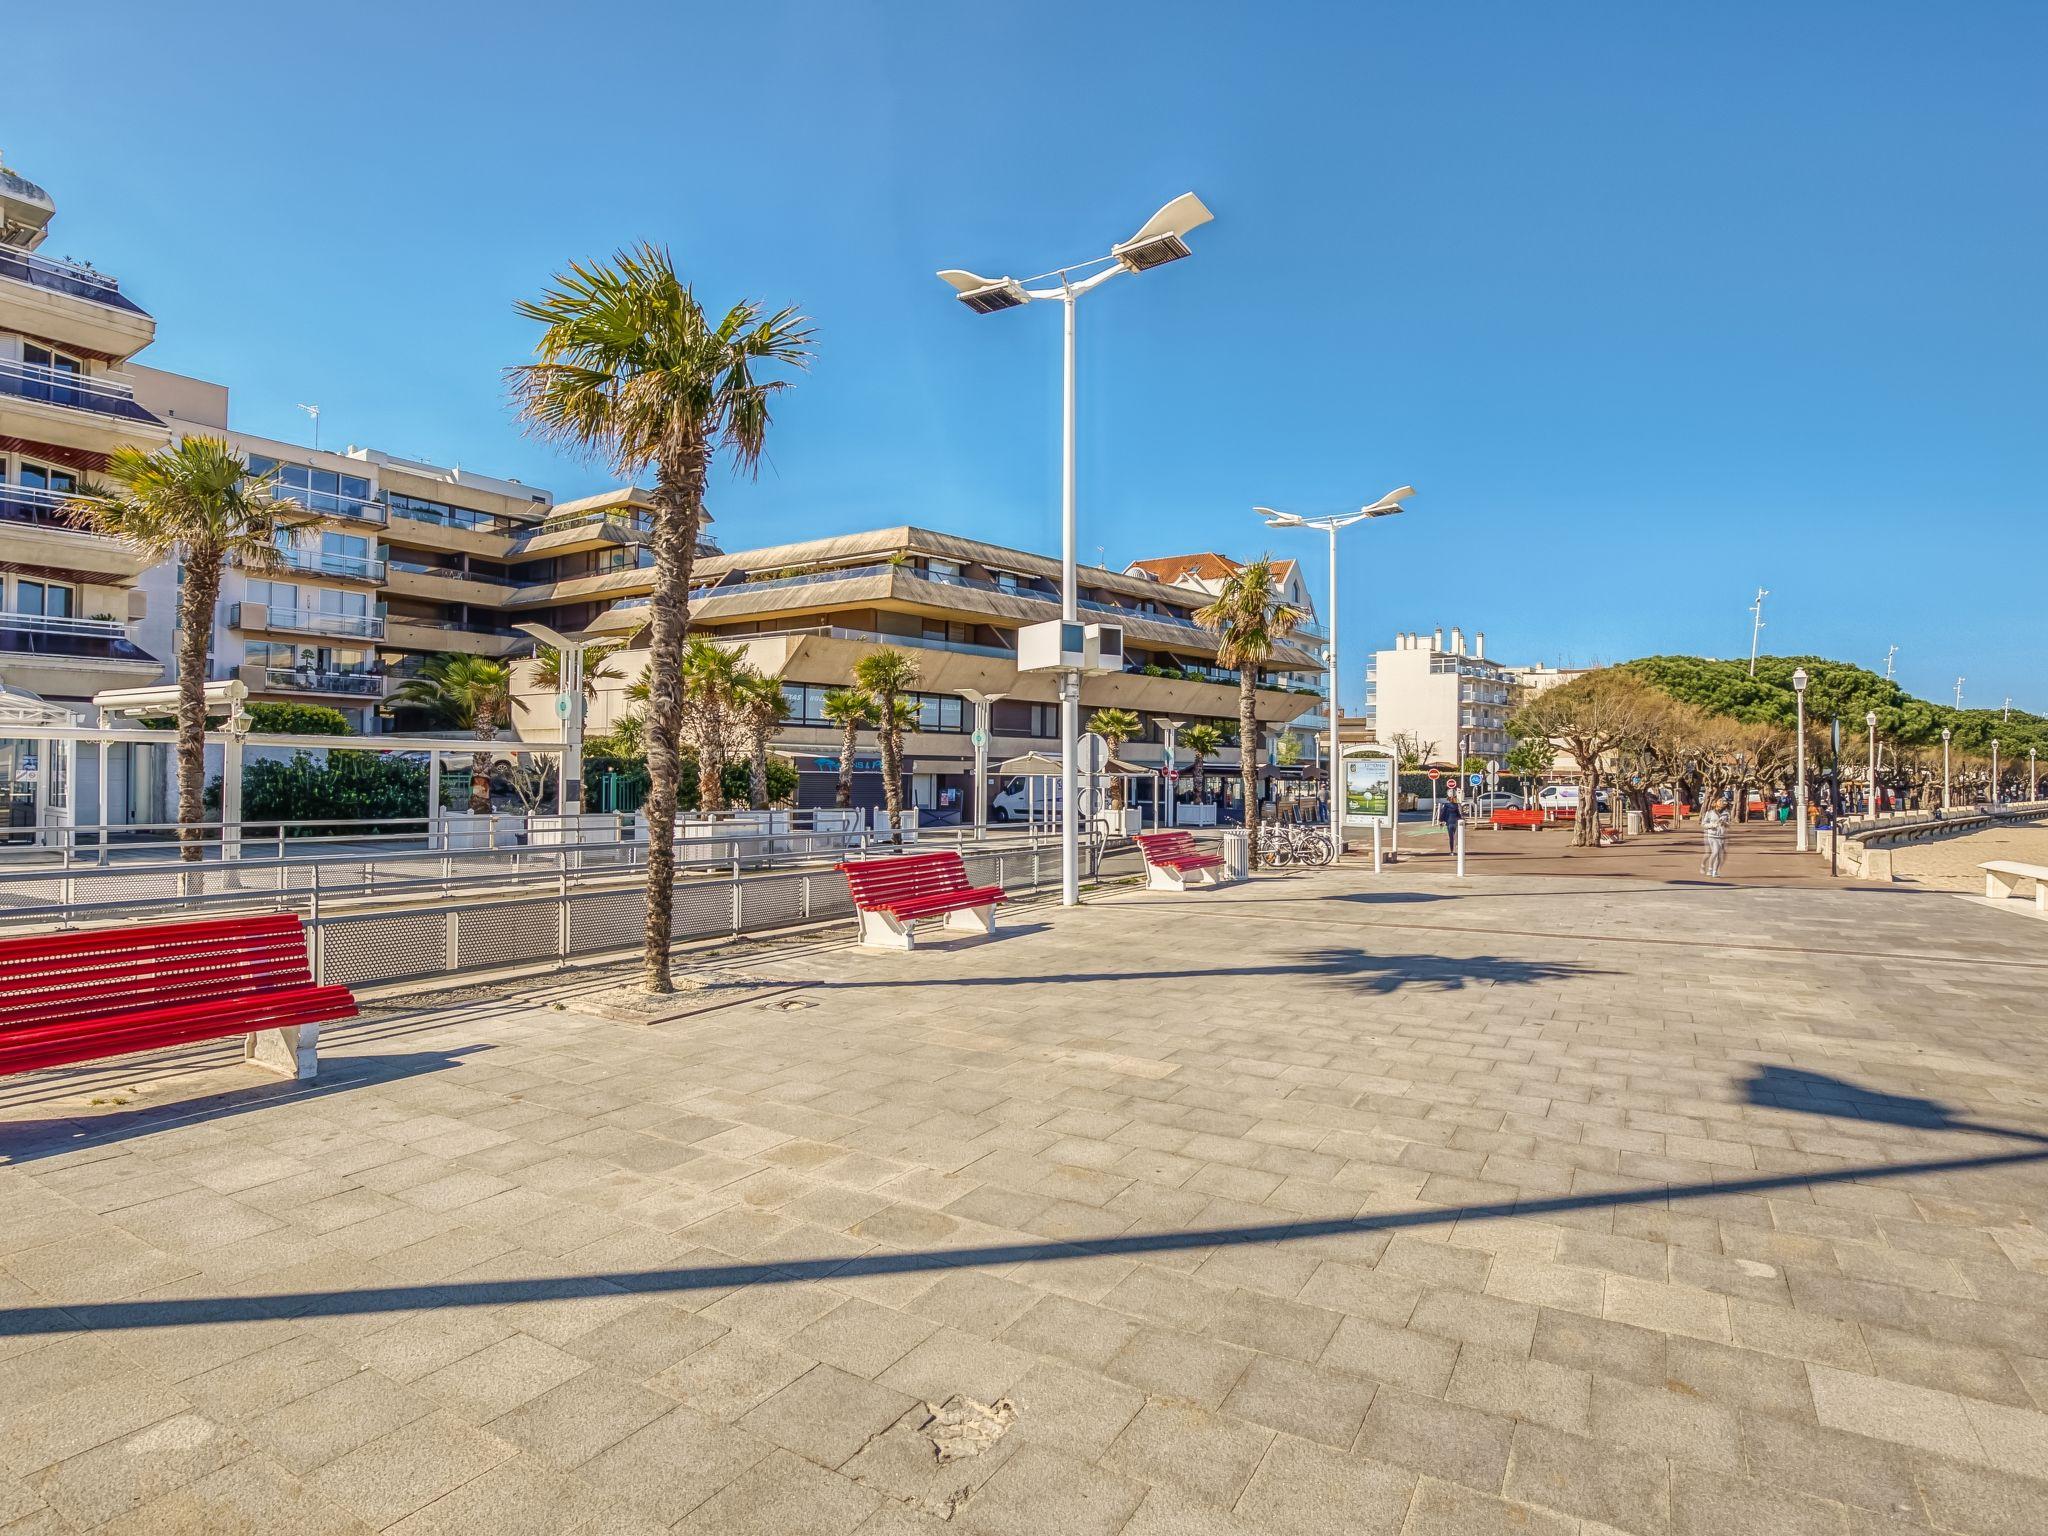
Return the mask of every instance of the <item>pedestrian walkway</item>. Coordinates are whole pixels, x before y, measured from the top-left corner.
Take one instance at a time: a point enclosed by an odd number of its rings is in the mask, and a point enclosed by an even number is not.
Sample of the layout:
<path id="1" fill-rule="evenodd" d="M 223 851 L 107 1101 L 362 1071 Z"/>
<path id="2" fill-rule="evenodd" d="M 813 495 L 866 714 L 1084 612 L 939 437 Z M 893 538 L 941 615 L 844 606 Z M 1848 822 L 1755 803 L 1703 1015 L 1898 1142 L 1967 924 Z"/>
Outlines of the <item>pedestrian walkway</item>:
<path id="1" fill-rule="evenodd" d="M 260 1084 L 199 1057 L 0 1081 L 0 1531 L 765 1533 L 1014 1536 L 1515 1532 L 1551 1536 L 2048 1531 L 2048 960 L 2035 927 L 1946 896 L 1874 889 L 1480 872 L 1458 883 L 1423 858 L 1377 879 L 1348 866 L 1187 895 L 1115 892 L 1079 910 L 1016 908 L 997 938 L 893 954 L 805 940 L 726 956 L 722 974 L 761 984 L 682 997 L 666 1021 L 609 1016 L 601 976 L 378 1005 L 332 1038 L 317 1085 Z"/>
<path id="2" fill-rule="evenodd" d="M 1570 825 L 1553 825 L 1534 832 L 1520 828 L 1496 830 L 1480 822 L 1466 826 L 1468 873 L 1607 878 L 1656 881 L 1670 884 L 1707 883 L 1700 870 L 1704 844 L 1696 821 L 1689 821 L 1674 830 L 1640 834 L 1610 848 L 1572 846 Z M 1728 826 L 1728 850 L 1720 884 L 1741 886 L 1831 888 L 1850 882 L 1829 874 L 1826 858 L 1795 852 L 1793 828 L 1775 821 L 1753 820 Z M 1441 867 L 1450 862 L 1448 839 L 1436 828 L 1414 837 L 1404 826 L 1402 852 L 1415 855 L 1417 868 Z"/>

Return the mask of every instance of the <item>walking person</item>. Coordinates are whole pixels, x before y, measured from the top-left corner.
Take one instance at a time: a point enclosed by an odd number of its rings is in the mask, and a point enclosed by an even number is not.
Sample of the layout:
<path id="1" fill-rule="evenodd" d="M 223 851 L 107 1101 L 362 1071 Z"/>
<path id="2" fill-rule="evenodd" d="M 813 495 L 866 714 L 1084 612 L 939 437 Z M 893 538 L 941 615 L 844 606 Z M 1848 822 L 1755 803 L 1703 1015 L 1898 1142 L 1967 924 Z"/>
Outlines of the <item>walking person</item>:
<path id="1" fill-rule="evenodd" d="M 1703 875 L 1718 880 L 1725 857 L 1727 816 L 1717 803 L 1706 808 L 1699 821 L 1704 840 L 1704 853 L 1701 867 Z"/>
<path id="2" fill-rule="evenodd" d="M 1439 803 L 1438 816 L 1448 833 L 1447 851 L 1452 857 L 1456 857 L 1459 831 L 1463 810 L 1458 797 L 1458 791 L 1454 786 Z"/>

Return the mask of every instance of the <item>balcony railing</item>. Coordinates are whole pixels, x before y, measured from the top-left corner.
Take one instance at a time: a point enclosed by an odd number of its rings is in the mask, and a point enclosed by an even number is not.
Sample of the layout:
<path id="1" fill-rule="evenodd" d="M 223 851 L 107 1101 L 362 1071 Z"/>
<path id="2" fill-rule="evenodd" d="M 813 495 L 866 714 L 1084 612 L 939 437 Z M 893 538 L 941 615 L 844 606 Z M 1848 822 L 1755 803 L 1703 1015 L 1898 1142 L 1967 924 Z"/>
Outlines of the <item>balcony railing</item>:
<path id="1" fill-rule="evenodd" d="M 153 662 L 152 658 L 133 643 L 129 624 L 117 620 L 9 612 L 0 612 L 0 652 L 73 658 Z"/>
<path id="2" fill-rule="evenodd" d="M 158 419 L 135 401 L 132 390 L 85 374 L 43 365 L 0 360 L 0 395 L 127 420 L 159 424 Z"/>
<path id="3" fill-rule="evenodd" d="M 316 611 L 270 608 L 258 603 L 239 603 L 234 605 L 230 619 L 231 627 L 272 630 L 373 640 L 383 638 L 385 621 L 379 616 L 341 614 Z"/>
<path id="4" fill-rule="evenodd" d="M 450 580 L 473 582 L 510 589 L 519 584 L 505 578 L 453 568 L 396 559 L 387 562 L 389 572 L 422 575 Z"/>
<path id="5" fill-rule="evenodd" d="M 374 698 L 383 696 L 387 680 L 382 674 L 370 673 L 323 672 L 308 670 L 266 668 L 264 672 L 265 687 L 275 690 L 355 695 Z"/>
<path id="6" fill-rule="evenodd" d="M 382 504 L 390 516 L 465 532 L 508 535 L 529 532 L 535 525 L 482 512 L 471 512 L 466 509 L 452 509 L 447 514 L 396 503 Z"/>
<path id="7" fill-rule="evenodd" d="M 79 497 L 76 493 L 0 482 L 0 521 L 29 524 L 73 531 L 85 531 L 77 517 L 69 509 L 79 501 L 92 499 Z"/>
<path id="8" fill-rule="evenodd" d="M 0 246 L 0 276 L 53 292 L 58 292 L 139 314 L 145 312 L 120 293 L 117 279 L 86 266 Z"/>
<path id="9" fill-rule="evenodd" d="M 293 570 L 338 576 L 374 582 L 383 581 L 387 563 L 379 559 L 331 551 L 294 548 L 280 551 L 282 562 Z"/>
<path id="10" fill-rule="evenodd" d="M 550 533 L 593 524 L 611 523 L 640 534 L 651 534 L 653 530 L 652 516 L 644 511 L 599 510 L 590 511 L 546 518 L 538 525 L 529 527 L 526 531 L 536 534 Z"/>

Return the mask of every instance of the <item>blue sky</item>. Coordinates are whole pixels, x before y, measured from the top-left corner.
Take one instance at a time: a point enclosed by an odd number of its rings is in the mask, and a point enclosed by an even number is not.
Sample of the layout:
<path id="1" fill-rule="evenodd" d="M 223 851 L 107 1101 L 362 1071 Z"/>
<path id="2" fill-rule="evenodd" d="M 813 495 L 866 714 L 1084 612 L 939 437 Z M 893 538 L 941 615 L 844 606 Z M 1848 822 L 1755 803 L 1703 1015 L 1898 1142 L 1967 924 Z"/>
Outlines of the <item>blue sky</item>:
<path id="1" fill-rule="evenodd" d="M 1026 274 L 1105 250 L 1173 194 L 1196 189 L 1215 211 L 1189 262 L 1112 283 L 1081 307 L 1081 547 L 1113 562 L 1200 547 L 1302 554 L 1323 586 L 1320 538 L 1264 532 L 1252 504 L 1330 511 L 1413 482 L 1413 513 L 1347 535 L 1344 696 L 1356 703 L 1365 643 L 1439 623 L 1487 630 L 1492 655 L 1583 664 L 1651 652 L 1743 653 L 1751 593 L 1769 586 L 1765 647 L 1881 663 L 1890 643 L 1914 692 L 2047 709 L 2048 197 L 2043 197 L 2048 10 L 2034 4 L 1105 6 L 1060 28 L 1015 12 L 912 3 L 536 6 L 115 4 L 29 7 L 11 18 L 0 148 L 60 204 L 48 252 L 93 259 L 160 318 L 160 340 L 141 360 L 229 382 L 239 427 L 304 440 L 300 400 L 323 406 L 323 434 L 585 493 L 611 478 L 522 437 L 499 378 L 533 340 L 511 307 L 564 263 L 644 238 L 669 244 L 707 302 L 799 303 L 819 324 L 819 362 L 786 399 L 758 482 L 718 481 L 712 508 L 728 548 L 910 520 L 1052 552 L 1058 547 L 1058 309 L 972 316 L 931 275 L 941 265 Z"/>

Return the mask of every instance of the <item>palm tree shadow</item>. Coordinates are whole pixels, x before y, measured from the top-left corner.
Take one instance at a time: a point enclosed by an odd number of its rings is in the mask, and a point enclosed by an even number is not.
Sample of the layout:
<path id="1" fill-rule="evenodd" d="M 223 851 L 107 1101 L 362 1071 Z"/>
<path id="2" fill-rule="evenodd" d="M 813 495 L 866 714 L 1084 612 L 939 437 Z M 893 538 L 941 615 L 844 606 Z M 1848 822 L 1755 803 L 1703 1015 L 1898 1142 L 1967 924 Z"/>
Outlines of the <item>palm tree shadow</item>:
<path id="1" fill-rule="evenodd" d="M 1410 988 L 1439 991 L 1457 991 L 1476 986 L 1526 986 L 1572 978 L 1614 974 L 1573 962 L 1533 960 L 1495 955 L 1458 956 L 1431 952 L 1380 954 L 1345 948 L 1326 948 L 1303 953 L 1301 974 L 1324 977 L 1370 995 L 1384 995 Z"/>
<path id="2" fill-rule="evenodd" d="M 2048 1143 L 2048 1136 L 1957 1117 L 1950 1107 L 1934 1099 L 1891 1093 L 1866 1087 L 1824 1073 L 1765 1064 L 1756 1068 L 1743 1084 L 1746 1100 L 1754 1105 L 1925 1130 L 1978 1132 Z"/>

